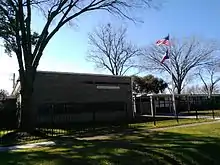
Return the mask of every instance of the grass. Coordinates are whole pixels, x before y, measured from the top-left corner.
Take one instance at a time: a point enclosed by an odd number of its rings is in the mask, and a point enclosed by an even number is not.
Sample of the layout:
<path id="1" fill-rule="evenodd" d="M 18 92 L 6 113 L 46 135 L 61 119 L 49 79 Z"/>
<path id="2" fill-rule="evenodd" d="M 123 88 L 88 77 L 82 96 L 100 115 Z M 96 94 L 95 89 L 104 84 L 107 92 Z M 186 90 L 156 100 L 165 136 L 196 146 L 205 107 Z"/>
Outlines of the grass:
<path id="1" fill-rule="evenodd" d="M 0 133 L 0 146 L 10 146 L 18 144 L 22 144 L 33 143 L 39 142 L 48 141 L 45 137 L 35 136 L 37 135 L 31 135 L 25 132 L 21 132 L 16 130 L 1 130 Z"/>
<path id="2" fill-rule="evenodd" d="M 80 164 L 95 164 L 105 165 L 122 164 L 131 165 L 135 164 L 139 165 L 143 164 L 156 165 L 156 164 L 173 165 L 183 164 L 190 165 L 205 165 L 209 164 L 216 165 L 220 164 L 220 159 L 219 155 L 220 147 L 220 123 L 210 124 L 199 126 L 184 128 L 178 128 L 161 131 L 151 132 L 147 132 L 147 129 L 136 127 L 124 129 L 113 135 L 107 140 L 77 140 L 73 137 L 61 138 L 56 142 L 58 146 L 22 150 L 18 151 L 4 152 L 0 153 L 0 164 L 3 165 L 9 164 L 18 165 L 57 165 Z"/>
<path id="3" fill-rule="evenodd" d="M 5 135 L 9 133 L 15 131 L 13 130 L 0 130 L 0 137 Z"/>
<path id="4" fill-rule="evenodd" d="M 198 110 L 197 112 L 198 116 L 213 116 L 213 111 L 214 111 L 214 116 L 216 117 L 220 117 L 220 110 L 202 110 Z M 189 115 L 196 116 L 196 111 L 192 111 L 188 112 L 187 111 L 185 112 L 181 112 L 181 114 Z"/>
<path id="5" fill-rule="evenodd" d="M 170 119 L 168 120 L 157 121 L 155 126 L 153 123 L 154 122 L 138 123 L 134 124 L 130 124 L 131 127 L 136 127 L 144 129 L 148 128 L 146 129 L 159 128 L 168 127 L 180 125 L 187 124 L 198 123 L 203 122 L 212 121 L 214 120 L 206 119 L 179 119 L 179 121 L 178 123 L 176 119 Z"/>
<path id="6" fill-rule="evenodd" d="M 160 128 L 173 126 L 187 124 L 202 122 L 210 121 L 212 120 L 204 119 L 179 119 L 179 122 L 177 123 L 176 119 L 166 119 L 166 120 L 163 118 L 158 120 L 154 126 L 153 122 L 144 122 L 125 125 L 106 126 L 99 126 L 82 129 L 83 128 L 77 129 L 64 130 L 62 129 L 41 129 L 42 133 L 48 137 L 36 135 L 31 135 L 24 133 L 17 132 L 16 130 L 4 130 L 0 131 L 0 146 L 7 146 L 19 144 L 25 144 L 30 143 L 47 141 L 48 139 L 47 137 L 54 139 L 54 138 L 58 138 L 61 136 L 65 136 L 77 138 L 87 137 L 98 136 L 102 136 L 108 134 L 112 134 L 120 132 L 128 128 L 133 128 L 145 130 L 145 129 Z"/>

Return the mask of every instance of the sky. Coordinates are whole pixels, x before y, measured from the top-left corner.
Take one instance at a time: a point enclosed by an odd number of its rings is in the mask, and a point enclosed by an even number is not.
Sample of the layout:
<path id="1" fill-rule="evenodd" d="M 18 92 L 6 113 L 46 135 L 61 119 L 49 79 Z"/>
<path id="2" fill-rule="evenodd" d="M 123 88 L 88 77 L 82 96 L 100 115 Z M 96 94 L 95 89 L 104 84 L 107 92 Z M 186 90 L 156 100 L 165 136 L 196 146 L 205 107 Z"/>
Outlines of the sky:
<path id="1" fill-rule="evenodd" d="M 146 46 L 165 36 L 169 33 L 171 37 L 180 38 L 186 38 L 192 36 L 196 36 L 218 40 L 220 37 L 220 9 L 219 11 L 220 4 L 220 0 L 155 0 L 155 4 L 162 2 L 161 6 L 159 10 L 149 9 L 139 12 L 133 14 L 144 22 L 135 23 L 111 15 L 105 12 L 96 12 L 84 14 L 72 22 L 72 26 L 65 26 L 59 31 L 49 43 L 44 52 L 44 54 L 40 62 L 38 70 L 73 72 L 88 73 L 96 73 L 109 74 L 108 72 L 95 69 L 93 63 L 86 61 L 85 57 L 86 57 L 88 50 L 88 33 L 92 32 L 98 25 L 109 23 L 116 27 L 122 26 L 127 27 L 128 31 L 127 36 L 128 40 L 141 47 Z M 11 92 L 12 88 L 12 73 L 16 73 L 16 78 L 18 75 L 18 68 L 17 61 L 15 56 L 11 57 L 7 56 L 4 52 L 4 48 L 0 46 L 0 89 L 5 89 Z M 32 24 L 33 30 L 40 31 L 45 21 L 39 12 L 35 12 Z"/>

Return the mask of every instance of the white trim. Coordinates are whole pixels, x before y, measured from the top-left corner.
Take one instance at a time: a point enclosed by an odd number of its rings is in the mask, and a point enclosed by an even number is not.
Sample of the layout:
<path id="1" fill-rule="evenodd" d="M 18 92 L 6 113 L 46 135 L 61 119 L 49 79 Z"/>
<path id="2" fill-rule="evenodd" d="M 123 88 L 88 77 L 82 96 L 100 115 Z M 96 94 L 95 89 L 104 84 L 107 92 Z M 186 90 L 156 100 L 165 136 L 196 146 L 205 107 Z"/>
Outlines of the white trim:
<path id="1" fill-rule="evenodd" d="M 118 75 L 104 74 L 90 73 L 83 73 L 69 72 L 54 71 L 47 71 L 41 70 L 37 70 L 37 73 L 41 73 L 56 74 L 62 74 L 77 75 L 92 76 L 108 77 L 112 77 L 125 78 L 123 79 L 127 78 L 131 79 L 131 76 L 124 76 Z"/>
<path id="2" fill-rule="evenodd" d="M 97 89 L 120 89 L 120 87 L 118 86 L 103 86 L 97 85 Z"/>

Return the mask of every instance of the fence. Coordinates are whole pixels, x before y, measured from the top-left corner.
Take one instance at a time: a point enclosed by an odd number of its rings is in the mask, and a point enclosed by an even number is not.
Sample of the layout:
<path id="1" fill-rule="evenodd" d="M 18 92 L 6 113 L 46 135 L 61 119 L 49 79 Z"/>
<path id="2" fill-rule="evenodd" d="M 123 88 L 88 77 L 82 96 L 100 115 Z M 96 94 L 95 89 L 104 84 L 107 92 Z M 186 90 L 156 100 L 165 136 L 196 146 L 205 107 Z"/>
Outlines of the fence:
<path id="1" fill-rule="evenodd" d="M 18 110 L 16 107 L 16 100 L 10 100 L 1 102 L 0 117 L 0 145 L 4 145 L 16 143 L 24 143 L 27 141 L 36 141 L 48 138 L 59 137 L 68 135 L 75 136 L 79 136 L 80 133 L 85 132 L 89 134 L 92 132 L 97 132 L 97 134 L 103 133 L 104 135 L 106 130 L 111 133 L 121 128 L 122 125 L 126 127 L 129 122 L 130 124 L 131 113 L 126 103 L 122 102 L 108 102 L 102 103 L 98 102 L 94 103 L 54 103 L 39 105 L 36 118 L 37 120 L 35 131 L 30 134 L 18 130 Z M 211 118 L 215 118 L 220 117 L 220 103 L 220 96 L 213 96 L 211 99 L 206 96 L 189 96 L 184 95 L 182 96 L 176 96 L 177 113 L 177 117 L 187 116 L 191 116 L 195 118 L 200 118 L 203 116 L 208 116 Z M 170 118 L 173 117 L 172 100 L 170 95 L 163 96 L 159 95 L 156 95 L 152 97 L 147 96 L 147 97 L 136 98 L 136 109 L 137 115 L 144 115 L 146 114 L 154 118 L 146 119 L 149 121 L 153 121 L 155 124 L 155 118 L 158 115 L 168 115 Z M 142 122 L 147 122 L 144 118 Z"/>
<path id="2" fill-rule="evenodd" d="M 128 109 L 127 104 L 123 102 L 116 102 L 94 103 L 62 103 L 44 104 L 38 107 L 38 112 L 36 118 L 37 118 L 37 122 L 35 126 L 35 130 L 30 134 L 22 131 L 18 129 L 18 109 L 16 109 L 16 104 L 17 103 L 13 102 L 13 108 L 10 109 L 4 102 L 4 109 L 0 113 L 1 117 L 0 128 L 0 145 L 4 145 L 22 143 L 33 141 L 38 141 L 47 138 L 51 138 L 60 136 L 77 134 L 80 132 L 88 132 L 101 127 L 108 127 L 108 129 L 112 127 L 116 127 L 120 125 L 126 124 L 129 119 L 130 115 Z"/>
<path id="3" fill-rule="evenodd" d="M 85 125 L 86 123 L 90 124 L 91 123 L 113 123 L 117 122 L 126 121 L 128 120 L 130 115 L 128 111 L 127 104 L 123 102 L 108 102 L 100 103 L 102 102 L 98 103 L 66 103 L 48 104 L 44 104 L 39 107 L 38 112 L 37 123 L 37 127 L 55 127 L 70 128 L 83 123 Z"/>
<path id="4" fill-rule="evenodd" d="M 181 118 L 187 118 L 185 117 L 192 118 L 214 118 L 212 119 L 220 118 L 220 95 L 214 95 L 211 97 L 206 96 L 208 95 L 175 95 L 176 114 L 173 109 L 172 99 L 172 95 L 167 95 L 163 94 L 165 95 L 146 95 L 139 97 L 136 98 L 136 109 L 137 115 L 142 115 L 154 117 L 172 117 Z"/>

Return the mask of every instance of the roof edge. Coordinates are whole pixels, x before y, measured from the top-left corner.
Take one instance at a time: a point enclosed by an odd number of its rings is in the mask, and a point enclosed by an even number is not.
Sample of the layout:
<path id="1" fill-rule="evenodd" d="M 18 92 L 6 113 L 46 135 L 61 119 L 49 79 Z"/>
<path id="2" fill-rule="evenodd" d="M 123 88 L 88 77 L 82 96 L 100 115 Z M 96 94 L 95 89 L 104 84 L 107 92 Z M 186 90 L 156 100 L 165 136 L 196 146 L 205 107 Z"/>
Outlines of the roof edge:
<path id="1" fill-rule="evenodd" d="M 97 76 L 101 76 L 105 77 L 103 76 L 107 77 L 105 76 L 112 77 L 118 77 L 131 78 L 131 76 L 127 76 L 115 75 L 102 74 L 90 73 L 84 73 L 70 72 L 55 71 L 49 71 L 37 70 L 38 73 L 45 73 L 58 74 L 62 74 L 77 75 L 86 75 Z"/>

